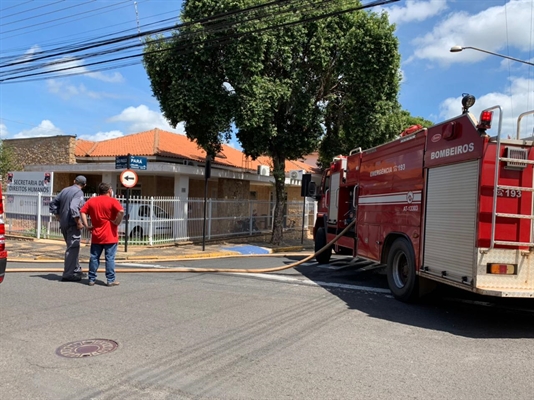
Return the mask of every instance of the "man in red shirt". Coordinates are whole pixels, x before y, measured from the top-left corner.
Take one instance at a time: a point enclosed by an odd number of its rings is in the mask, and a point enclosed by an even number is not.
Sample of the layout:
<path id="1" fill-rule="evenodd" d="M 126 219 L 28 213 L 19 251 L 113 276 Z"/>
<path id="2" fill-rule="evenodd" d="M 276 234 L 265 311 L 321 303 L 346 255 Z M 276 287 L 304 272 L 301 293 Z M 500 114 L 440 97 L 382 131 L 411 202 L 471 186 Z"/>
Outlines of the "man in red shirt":
<path id="1" fill-rule="evenodd" d="M 97 275 L 97 271 L 100 264 L 100 257 L 103 250 L 105 253 L 105 259 L 107 286 L 116 286 L 120 284 L 115 279 L 115 257 L 118 245 L 118 226 L 121 222 L 124 215 L 124 210 L 118 200 L 113 197 L 113 192 L 110 184 L 102 182 L 98 187 L 99 195 L 88 200 L 80 210 L 82 222 L 87 229 L 91 231 L 91 240 L 89 270 L 89 286 L 94 286 Z M 89 226 L 87 216 L 88 214 L 90 218 L 92 226 Z"/>

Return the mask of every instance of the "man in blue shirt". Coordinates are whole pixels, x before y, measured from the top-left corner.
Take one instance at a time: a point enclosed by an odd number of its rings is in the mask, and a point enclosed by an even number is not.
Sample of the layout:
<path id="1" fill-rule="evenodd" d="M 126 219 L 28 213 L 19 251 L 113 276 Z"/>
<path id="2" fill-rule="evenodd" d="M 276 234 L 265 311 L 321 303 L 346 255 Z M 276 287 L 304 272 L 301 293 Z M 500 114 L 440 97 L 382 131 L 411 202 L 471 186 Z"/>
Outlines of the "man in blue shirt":
<path id="1" fill-rule="evenodd" d="M 80 216 L 80 210 L 84 203 L 84 195 L 82 190 L 85 186 L 87 182 L 86 178 L 80 175 L 75 178 L 73 185 L 63 189 L 51 202 L 49 206 L 50 213 L 54 214 L 60 223 L 60 227 L 66 244 L 66 248 L 64 262 L 64 271 L 62 277 L 62 281 L 81 281 L 82 277 L 82 272 L 79 260 L 81 233 L 83 226 Z"/>

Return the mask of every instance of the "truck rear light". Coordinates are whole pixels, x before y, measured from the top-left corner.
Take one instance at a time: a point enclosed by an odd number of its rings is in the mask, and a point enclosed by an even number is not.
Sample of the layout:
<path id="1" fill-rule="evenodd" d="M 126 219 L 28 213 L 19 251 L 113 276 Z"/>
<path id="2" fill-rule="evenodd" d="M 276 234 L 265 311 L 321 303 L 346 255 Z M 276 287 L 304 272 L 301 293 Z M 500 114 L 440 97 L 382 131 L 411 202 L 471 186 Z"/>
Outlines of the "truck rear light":
<path id="1" fill-rule="evenodd" d="M 0 283 L 2 283 L 4 279 L 4 275 L 0 275 Z"/>
<path id="2" fill-rule="evenodd" d="M 509 275 L 517 275 L 517 265 L 515 264 L 507 264 L 489 263 L 491 264 L 487 264 L 487 272 L 488 274 Z"/>
<path id="3" fill-rule="evenodd" d="M 482 111 L 479 124 L 477 126 L 478 129 L 481 129 L 486 130 L 491 128 L 492 119 L 493 113 L 492 111 Z"/>

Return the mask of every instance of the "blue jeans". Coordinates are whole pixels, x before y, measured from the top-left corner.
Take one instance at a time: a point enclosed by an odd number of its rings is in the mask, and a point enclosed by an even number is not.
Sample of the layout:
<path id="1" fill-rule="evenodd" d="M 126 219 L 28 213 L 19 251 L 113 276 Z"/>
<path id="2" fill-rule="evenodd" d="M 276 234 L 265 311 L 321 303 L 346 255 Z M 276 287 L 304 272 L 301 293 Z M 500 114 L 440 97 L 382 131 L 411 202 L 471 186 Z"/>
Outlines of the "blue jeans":
<path id="1" fill-rule="evenodd" d="M 97 276 L 97 271 L 99 267 L 100 263 L 100 257 L 103 250 L 105 253 L 105 265 L 106 269 L 105 276 L 106 274 L 107 283 L 111 283 L 115 281 L 115 257 L 118 246 L 117 242 L 112 244 L 91 244 L 90 249 L 89 274 L 88 272 L 89 281 L 95 281 Z"/>

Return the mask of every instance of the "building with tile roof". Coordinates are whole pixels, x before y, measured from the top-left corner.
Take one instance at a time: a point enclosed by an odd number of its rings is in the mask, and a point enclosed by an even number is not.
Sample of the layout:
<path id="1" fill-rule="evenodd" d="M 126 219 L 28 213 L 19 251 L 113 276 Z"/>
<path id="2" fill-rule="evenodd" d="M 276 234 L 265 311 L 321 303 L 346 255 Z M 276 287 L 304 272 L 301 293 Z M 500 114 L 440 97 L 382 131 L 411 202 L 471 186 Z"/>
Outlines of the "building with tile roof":
<path id="1" fill-rule="evenodd" d="M 138 184 L 130 190 L 133 196 L 159 196 L 203 198 L 205 188 L 205 161 L 206 153 L 185 136 L 156 128 L 151 130 L 107 140 L 96 142 L 78 139 L 74 136 L 59 136 L 43 138 L 17 139 L 5 139 L 4 145 L 10 148 L 24 171 L 45 171 L 54 172 L 54 192 L 71 184 L 75 176 L 82 174 L 88 178 L 88 190 L 95 191 L 99 183 L 103 181 L 110 182 L 118 195 L 126 192 L 118 179 L 122 170 L 116 168 L 116 157 L 129 155 L 146 158 L 147 170 L 137 170 Z M 211 175 L 207 182 L 207 196 L 212 198 L 227 199 L 249 199 L 268 200 L 274 198 L 273 178 L 270 173 L 272 166 L 270 158 L 261 156 L 256 160 L 251 160 L 240 151 L 227 145 L 223 145 L 222 150 L 211 164 Z M 286 186 L 289 200 L 300 200 L 300 181 L 303 173 L 311 173 L 316 182 L 320 179 L 318 168 L 313 165 L 317 155 L 311 155 L 310 160 L 286 161 Z"/>

